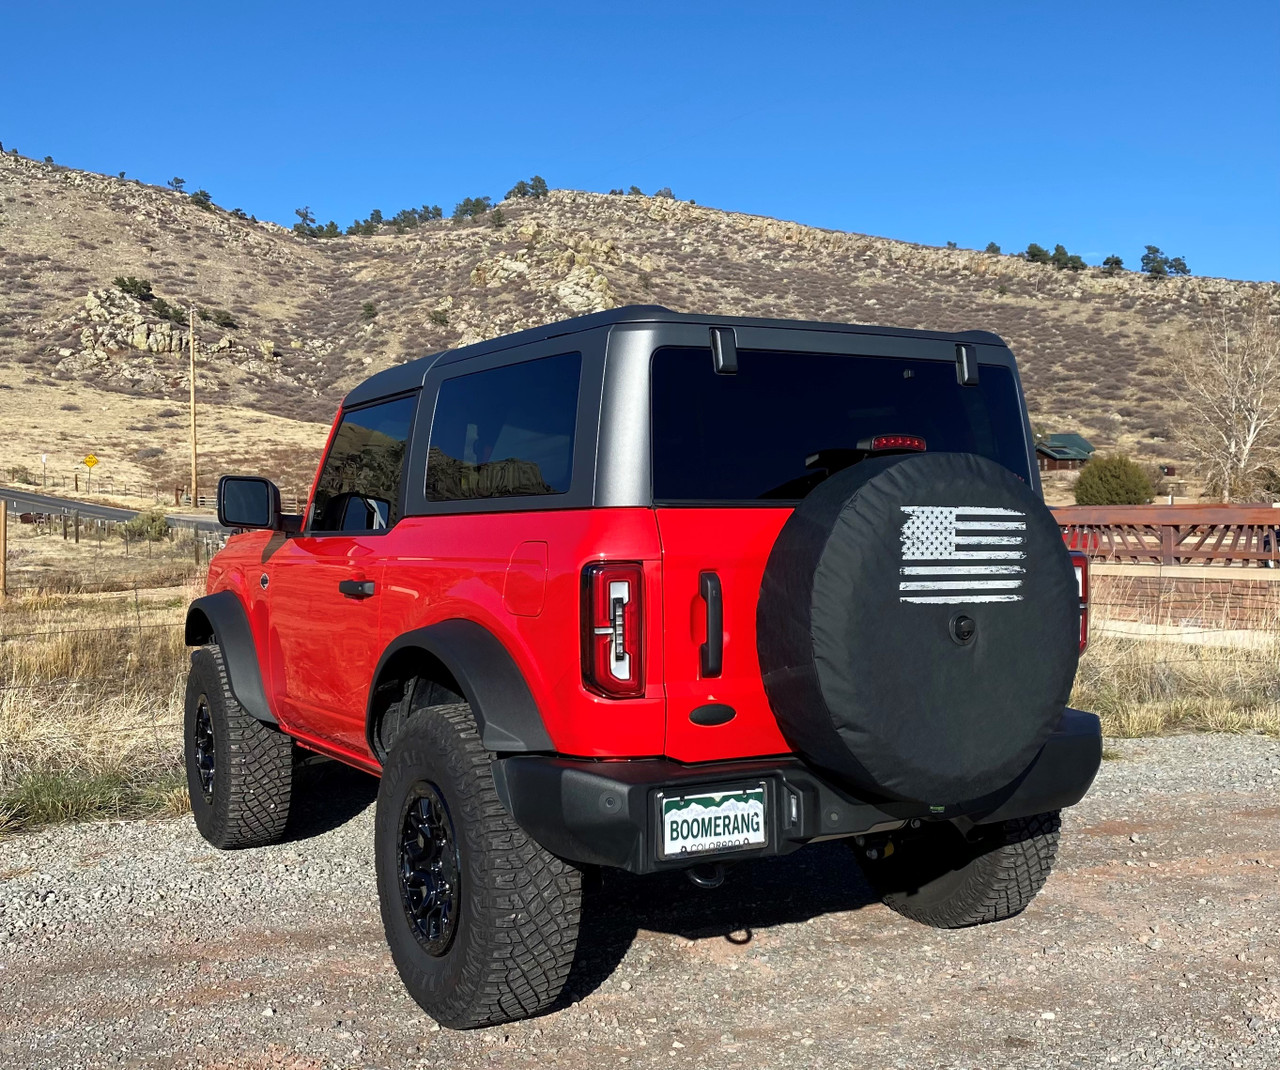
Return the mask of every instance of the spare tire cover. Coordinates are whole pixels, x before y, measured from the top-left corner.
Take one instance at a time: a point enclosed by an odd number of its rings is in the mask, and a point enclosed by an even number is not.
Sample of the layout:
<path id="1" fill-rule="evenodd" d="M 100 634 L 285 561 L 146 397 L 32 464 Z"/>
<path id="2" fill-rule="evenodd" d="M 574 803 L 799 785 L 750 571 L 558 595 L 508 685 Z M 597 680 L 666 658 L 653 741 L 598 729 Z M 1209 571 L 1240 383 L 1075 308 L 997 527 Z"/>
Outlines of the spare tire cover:
<path id="1" fill-rule="evenodd" d="M 1006 467 L 972 454 L 941 453 L 868 459 L 829 478 L 798 506 L 781 531 L 767 562 L 757 612 L 758 650 L 767 695 L 784 736 L 797 753 L 859 791 L 876 797 L 948 805 L 980 798 L 1009 785 L 1027 768 L 1060 718 L 1072 687 L 1078 659 L 1079 599 L 1073 567 L 1056 522 L 1037 494 Z"/>

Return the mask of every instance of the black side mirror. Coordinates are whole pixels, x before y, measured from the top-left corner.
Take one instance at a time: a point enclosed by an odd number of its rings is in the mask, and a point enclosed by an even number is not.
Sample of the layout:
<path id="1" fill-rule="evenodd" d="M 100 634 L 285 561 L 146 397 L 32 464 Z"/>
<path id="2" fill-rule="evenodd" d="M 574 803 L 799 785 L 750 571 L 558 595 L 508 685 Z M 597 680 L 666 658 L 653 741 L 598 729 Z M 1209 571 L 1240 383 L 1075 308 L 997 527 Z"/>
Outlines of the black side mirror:
<path id="1" fill-rule="evenodd" d="M 228 528 L 281 530 L 281 502 L 279 490 L 270 480 L 260 477 L 223 475 L 219 480 L 217 490 L 217 512 L 219 522 Z"/>

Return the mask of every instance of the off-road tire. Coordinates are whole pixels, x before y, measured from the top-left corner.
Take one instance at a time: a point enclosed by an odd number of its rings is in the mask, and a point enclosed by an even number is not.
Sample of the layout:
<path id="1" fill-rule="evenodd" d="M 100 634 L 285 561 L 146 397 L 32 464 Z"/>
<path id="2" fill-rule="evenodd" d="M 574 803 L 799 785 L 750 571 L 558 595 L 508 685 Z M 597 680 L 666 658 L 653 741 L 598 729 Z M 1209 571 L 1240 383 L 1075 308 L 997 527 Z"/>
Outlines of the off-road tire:
<path id="1" fill-rule="evenodd" d="M 978 828 L 974 839 L 966 839 L 949 823 L 932 824 L 894 844 L 893 854 L 873 861 L 859 850 L 863 871 L 887 906 L 907 918 L 937 928 L 959 928 L 1009 919 L 1023 911 L 1047 881 L 1056 854 L 1060 831 L 1060 812 L 1055 811 Z"/>
<path id="2" fill-rule="evenodd" d="M 393 959 L 409 993 L 440 1025 L 460 1029 L 499 1024 L 531 1017 L 551 1007 L 561 994 L 574 958 L 582 906 L 582 873 L 529 839 L 498 800 L 491 771 L 492 754 L 484 748 L 468 703 L 417 709 L 399 732 L 384 763 L 375 819 L 375 861 L 382 919 Z M 402 893 L 400 852 L 405 819 L 424 784 L 439 795 L 449 816 L 458 862 L 455 927 L 444 950 L 429 954 L 411 919 Z"/>
<path id="3" fill-rule="evenodd" d="M 232 692 L 222 651 L 216 644 L 198 648 L 192 653 L 185 698 L 184 735 L 185 766 L 194 820 L 201 835 L 214 846 L 222 849 L 261 846 L 280 841 L 289 816 L 293 781 L 293 742 L 287 735 L 253 717 L 240 705 Z M 196 757 L 196 729 L 201 703 L 206 703 L 214 745 L 214 771 L 211 796 L 205 793 Z"/>

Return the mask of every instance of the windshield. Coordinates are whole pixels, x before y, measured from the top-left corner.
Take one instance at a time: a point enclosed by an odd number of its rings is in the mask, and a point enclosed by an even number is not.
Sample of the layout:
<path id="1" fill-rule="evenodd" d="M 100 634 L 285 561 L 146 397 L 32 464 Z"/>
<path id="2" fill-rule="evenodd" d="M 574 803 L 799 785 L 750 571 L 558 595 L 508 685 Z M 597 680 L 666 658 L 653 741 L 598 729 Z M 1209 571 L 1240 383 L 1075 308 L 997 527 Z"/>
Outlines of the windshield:
<path id="1" fill-rule="evenodd" d="M 879 436 L 914 436 L 924 439 L 927 452 L 970 452 L 992 459 L 1028 481 L 1029 465 L 1020 401 L 1011 368 L 983 364 L 978 386 L 961 387 L 953 362 L 896 358 L 738 350 L 738 374 L 717 375 L 709 349 L 670 348 L 655 351 L 652 367 L 653 492 L 657 503 L 726 502 L 796 502 L 831 474 L 870 455 L 872 440 Z"/>

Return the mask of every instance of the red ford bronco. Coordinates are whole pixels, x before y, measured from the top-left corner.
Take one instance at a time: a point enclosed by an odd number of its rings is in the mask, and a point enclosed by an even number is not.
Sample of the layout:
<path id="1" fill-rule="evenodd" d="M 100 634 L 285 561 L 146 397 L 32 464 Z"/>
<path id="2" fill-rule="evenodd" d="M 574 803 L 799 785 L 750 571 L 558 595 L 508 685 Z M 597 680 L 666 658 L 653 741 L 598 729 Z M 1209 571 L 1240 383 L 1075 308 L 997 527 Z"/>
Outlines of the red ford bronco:
<path id="1" fill-rule="evenodd" d="M 1066 707 L 1086 629 L 1087 566 L 1068 552 L 1041 494 L 1015 358 L 996 335 L 685 315 L 630 306 L 395 365 L 353 389 L 338 412 L 304 517 L 281 515 L 279 491 L 265 479 L 224 476 L 217 491 L 221 523 L 239 531 L 210 565 L 207 594 L 190 606 L 185 639 L 194 649 L 186 698 L 185 756 L 196 825 L 216 847 L 264 845 L 285 835 L 297 756 L 323 754 L 380 776 L 375 825 L 377 883 L 387 939 L 404 984 L 426 1011 L 446 1026 L 471 1027 L 532 1016 L 557 1001 L 575 955 L 584 872 L 602 866 L 639 874 L 686 868 L 702 885 L 718 884 L 725 863 L 787 853 L 814 841 L 845 837 L 888 906 L 928 925 L 954 927 L 999 920 L 1020 912 L 1046 881 L 1058 841 L 1060 810 L 1084 796 L 1101 762 L 1099 719 Z"/>

